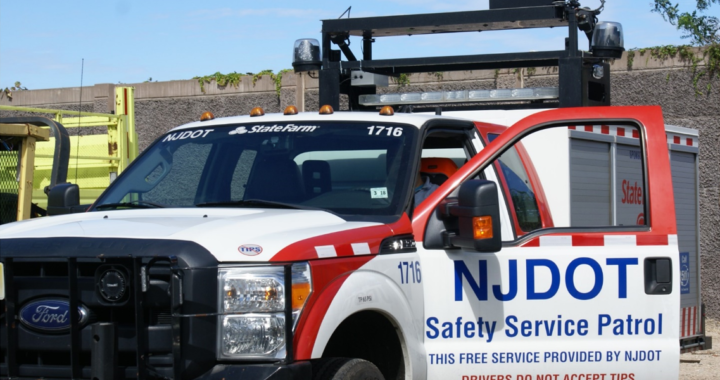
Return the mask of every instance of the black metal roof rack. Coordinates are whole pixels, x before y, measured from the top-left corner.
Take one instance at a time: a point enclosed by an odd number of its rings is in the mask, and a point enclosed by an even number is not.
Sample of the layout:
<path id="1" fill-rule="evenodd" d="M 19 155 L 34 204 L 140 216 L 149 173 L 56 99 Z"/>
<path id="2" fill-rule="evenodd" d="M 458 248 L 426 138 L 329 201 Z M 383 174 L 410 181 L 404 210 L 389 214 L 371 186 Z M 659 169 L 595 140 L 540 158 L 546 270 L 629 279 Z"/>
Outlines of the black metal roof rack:
<path id="1" fill-rule="evenodd" d="M 348 94 L 351 110 L 374 109 L 376 105 L 364 105 L 360 100 L 361 95 L 375 94 L 377 85 L 373 81 L 374 75 L 396 76 L 408 73 L 536 67 L 559 67 L 559 89 L 556 99 L 523 100 L 505 99 L 488 106 L 487 101 L 481 104 L 470 101 L 453 105 L 467 109 L 493 108 L 570 107 L 610 104 L 610 87 L 608 58 L 617 58 L 622 52 L 622 28 L 615 23 L 614 33 L 619 36 L 619 46 L 597 46 L 594 53 L 578 50 L 578 31 L 584 31 L 591 41 L 597 25 L 597 16 L 604 7 L 594 10 L 581 7 L 577 0 L 558 1 L 546 0 L 490 0 L 490 10 L 322 20 L 322 58 L 313 60 L 310 67 L 303 66 L 304 62 L 298 62 L 297 43 L 294 65 L 297 71 L 319 70 L 320 88 L 320 104 L 328 104 L 339 110 L 340 94 Z M 391 59 L 373 59 L 373 44 L 377 38 L 393 36 L 428 35 L 444 33 L 476 32 L 555 27 L 568 27 L 568 36 L 561 50 L 550 51 Z M 359 60 L 349 48 L 349 36 L 362 36 L 362 56 Z M 368 78 L 359 86 L 357 79 L 366 73 Z M 415 105 L 416 109 L 428 103 Z M 333 44 L 340 49 L 333 50 Z"/>

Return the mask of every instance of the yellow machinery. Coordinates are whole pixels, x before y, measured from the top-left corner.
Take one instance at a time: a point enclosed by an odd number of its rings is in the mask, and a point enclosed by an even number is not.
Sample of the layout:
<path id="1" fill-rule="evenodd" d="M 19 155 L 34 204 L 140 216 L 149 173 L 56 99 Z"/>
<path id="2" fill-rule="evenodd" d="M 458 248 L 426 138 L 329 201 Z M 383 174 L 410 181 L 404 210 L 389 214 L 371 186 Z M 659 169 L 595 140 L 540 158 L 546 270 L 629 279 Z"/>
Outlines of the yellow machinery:
<path id="1" fill-rule="evenodd" d="M 91 204 L 117 175 L 123 171 L 138 154 L 138 142 L 134 120 L 134 87 L 115 87 L 115 114 L 105 114 L 63 110 L 5 106 L 0 106 L 0 111 L 14 111 L 28 113 L 50 114 L 55 122 L 67 127 L 69 138 L 69 159 L 67 165 L 67 181 L 80 186 L 80 204 Z M 43 208 L 47 205 L 46 187 L 55 185 L 51 181 L 51 174 L 57 158 L 55 138 L 51 136 L 48 142 L 37 142 L 36 149 L 32 198 L 32 202 Z M 9 179 L 4 176 L 0 178 L 0 185 Z M 0 164 L 0 172 L 8 170 Z"/>
<path id="2" fill-rule="evenodd" d="M 0 152 L 0 165 L 7 167 L 15 166 L 14 170 L 3 170 L 0 174 L 0 224 L 16 220 L 24 220 L 31 218 L 31 200 L 33 188 L 33 174 L 35 162 L 36 143 L 49 140 L 50 131 L 30 124 L 12 124 L 0 123 L 0 138 L 2 142 Z"/>

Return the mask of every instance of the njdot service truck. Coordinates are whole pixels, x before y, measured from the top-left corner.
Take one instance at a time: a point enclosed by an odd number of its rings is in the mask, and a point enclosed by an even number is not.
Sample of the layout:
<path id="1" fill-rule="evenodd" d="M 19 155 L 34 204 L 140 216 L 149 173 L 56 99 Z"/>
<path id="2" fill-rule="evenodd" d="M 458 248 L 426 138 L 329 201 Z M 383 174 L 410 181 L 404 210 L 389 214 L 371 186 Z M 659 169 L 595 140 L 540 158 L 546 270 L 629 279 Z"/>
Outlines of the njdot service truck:
<path id="1" fill-rule="evenodd" d="M 610 106 L 609 60 L 622 52 L 621 25 L 596 22 L 599 11 L 583 8 L 576 2 L 502 1 L 485 11 L 323 21 L 322 45 L 313 39 L 296 41 L 294 66 L 299 72 L 318 71 L 322 109 L 303 113 L 291 105 L 281 114 L 266 114 L 258 107 L 250 115 L 218 118 L 207 112 L 199 120 L 170 130 L 141 154 L 85 212 L 79 212 L 77 185 L 58 184 L 49 192 L 48 217 L 0 226 L 0 377 L 78 379 L 390 379 L 527 380 L 649 380 L 678 378 L 680 351 L 709 347 L 702 328 L 699 277 L 697 181 L 697 132 L 665 124 L 659 106 Z M 373 39 L 386 36 L 565 26 L 569 32 L 567 47 L 560 51 L 390 60 L 372 60 Z M 560 87 L 378 94 L 376 88 L 398 73 L 558 65 Z M 352 35 L 362 37 L 363 59 L 357 60 L 347 46 Z M 577 50 L 579 29 L 591 40 L 590 52 Z M 342 98 L 353 112 L 338 112 Z"/>

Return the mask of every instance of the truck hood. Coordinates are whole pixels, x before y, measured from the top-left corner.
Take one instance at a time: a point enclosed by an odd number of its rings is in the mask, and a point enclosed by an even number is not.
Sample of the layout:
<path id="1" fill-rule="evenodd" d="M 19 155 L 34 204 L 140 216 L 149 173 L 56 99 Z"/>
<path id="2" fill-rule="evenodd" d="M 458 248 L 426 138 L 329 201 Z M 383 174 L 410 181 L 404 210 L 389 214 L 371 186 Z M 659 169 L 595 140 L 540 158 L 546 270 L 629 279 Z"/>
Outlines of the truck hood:
<path id="1" fill-rule="evenodd" d="M 118 210 L 56 216 L 18 222 L 0 226 L 0 239 L 68 237 L 101 238 L 160 239 L 192 241 L 204 247 L 221 262 L 234 261 L 269 261 L 279 252 L 291 244 L 333 233 L 380 225 L 379 223 L 363 222 L 349 222 L 328 212 L 302 210 L 193 208 L 182 209 Z"/>

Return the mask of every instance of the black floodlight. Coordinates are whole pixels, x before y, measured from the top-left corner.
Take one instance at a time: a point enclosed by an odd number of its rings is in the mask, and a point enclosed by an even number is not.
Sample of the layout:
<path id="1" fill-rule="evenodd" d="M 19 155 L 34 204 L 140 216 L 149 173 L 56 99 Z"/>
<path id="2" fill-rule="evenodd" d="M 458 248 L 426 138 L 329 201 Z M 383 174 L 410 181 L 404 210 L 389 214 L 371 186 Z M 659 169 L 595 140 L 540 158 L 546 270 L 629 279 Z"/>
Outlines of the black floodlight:
<path id="1" fill-rule="evenodd" d="M 293 65 L 295 72 L 319 71 L 321 67 L 320 50 L 320 46 L 318 40 L 314 39 L 299 39 L 295 41 L 294 48 L 294 56 L 292 65 Z"/>
<path id="2" fill-rule="evenodd" d="M 615 22 L 598 22 L 593 33 L 591 46 L 593 55 L 600 58 L 621 58 L 623 51 L 625 51 L 622 24 Z"/>

